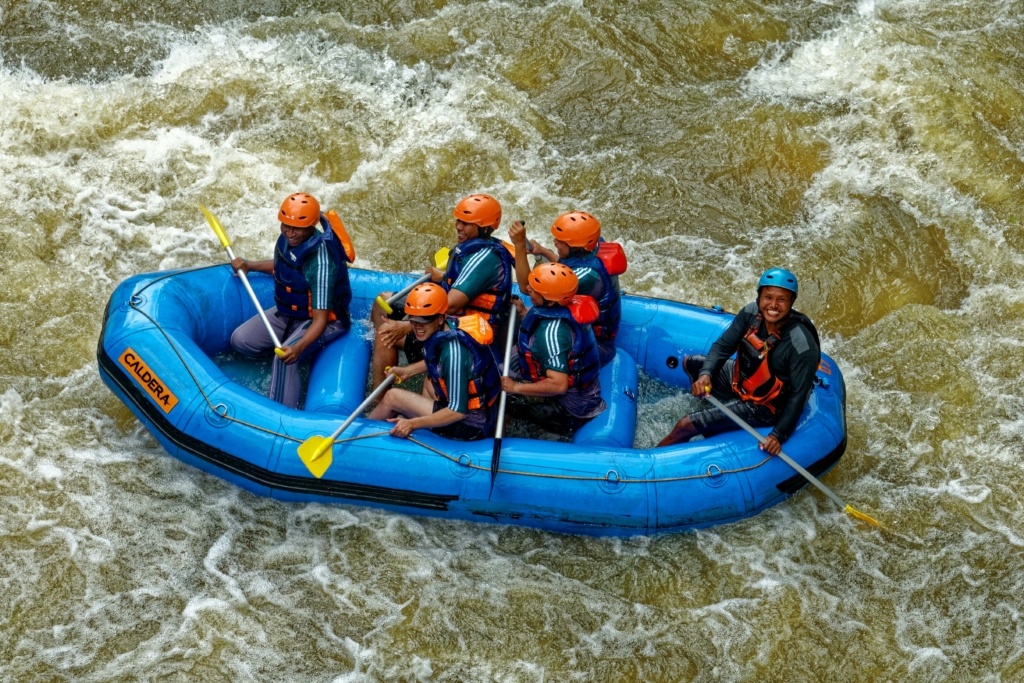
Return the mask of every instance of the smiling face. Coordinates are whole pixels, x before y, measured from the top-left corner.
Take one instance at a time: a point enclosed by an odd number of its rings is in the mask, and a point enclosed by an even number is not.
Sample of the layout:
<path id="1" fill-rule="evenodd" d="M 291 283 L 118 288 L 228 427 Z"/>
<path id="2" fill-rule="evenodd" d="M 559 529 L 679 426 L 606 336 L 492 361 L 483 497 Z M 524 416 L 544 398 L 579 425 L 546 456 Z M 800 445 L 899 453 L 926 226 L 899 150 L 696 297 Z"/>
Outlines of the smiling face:
<path id="1" fill-rule="evenodd" d="M 293 227 L 281 222 L 280 227 L 281 232 L 285 237 L 290 247 L 297 247 L 312 236 L 315 229 L 314 227 L 303 228 Z"/>
<path id="2" fill-rule="evenodd" d="M 770 286 L 761 287 L 758 299 L 758 307 L 766 322 L 773 325 L 777 324 L 789 315 L 795 297 L 792 291 L 778 287 Z"/>
<path id="3" fill-rule="evenodd" d="M 410 320 L 412 330 L 417 340 L 421 342 L 424 341 L 438 331 L 444 322 L 444 316 L 439 315 L 429 322 L 424 323 Z"/>
<path id="4" fill-rule="evenodd" d="M 469 239 L 473 239 L 479 236 L 479 226 L 456 219 L 455 226 L 457 237 L 457 242 L 461 244 Z"/>

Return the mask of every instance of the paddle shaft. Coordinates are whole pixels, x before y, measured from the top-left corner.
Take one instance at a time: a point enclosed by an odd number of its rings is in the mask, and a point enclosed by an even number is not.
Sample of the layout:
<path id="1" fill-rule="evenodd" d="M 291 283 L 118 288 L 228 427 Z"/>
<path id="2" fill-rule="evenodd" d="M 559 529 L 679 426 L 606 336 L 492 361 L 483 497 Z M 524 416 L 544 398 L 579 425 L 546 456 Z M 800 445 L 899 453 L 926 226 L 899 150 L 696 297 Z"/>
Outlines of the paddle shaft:
<path id="1" fill-rule="evenodd" d="M 509 324 L 504 353 L 503 377 L 508 377 L 510 369 L 511 351 L 513 344 L 514 333 L 517 311 L 514 305 L 512 304 L 508 324 Z M 498 420 L 496 428 L 496 434 L 495 438 L 500 444 L 500 440 L 503 436 L 505 411 L 506 407 L 507 393 L 503 390 L 500 397 L 499 402 Z"/>
<path id="2" fill-rule="evenodd" d="M 260 303 L 247 278 L 246 273 L 240 269 L 235 271 L 241 280 L 244 286 L 255 306 L 257 311 L 269 334 L 276 348 L 280 349 L 283 345 L 277 336 L 268 319 Z M 236 258 L 230 245 L 225 246 L 228 257 L 232 261 Z"/>
<path id="3" fill-rule="evenodd" d="M 387 303 L 391 305 L 405 296 L 414 288 L 430 279 L 431 275 L 429 274 L 425 274 L 409 285 L 397 293 L 387 299 Z"/>
<path id="4" fill-rule="evenodd" d="M 419 285 L 428 281 L 431 277 L 430 273 L 427 273 L 385 301 L 382 296 L 378 295 L 375 301 L 380 308 L 389 316 L 394 312 L 390 305 L 407 295 L 413 289 Z M 438 269 L 442 270 L 446 269 L 450 252 L 447 248 L 443 248 L 435 253 L 435 265 Z"/>
<path id="5" fill-rule="evenodd" d="M 781 458 L 808 481 L 842 508 L 847 510 L 848 506 L 841 499 L 809 472 L 780 450 L 777 456 Z M 710 394 L 703 396 L 740 427 L 756 438 L 763 445 L 767 439 L 759 433 L 741 418 Z"/>
<path id="6" fill-rule="evenodd" d="M 491 491 L 493 492 L 494 483 L 500 461 L 501 445 L 504 430 L 505 414 L 507 398 L 507 394 L 503 389 L 499 399 L 499 407 L 491 463 Z M 504 355 L 503 377 L 508 377 L 510 369 L 512 342 L 514 334 L 517 310 L 514 304 L 510 308 L 509 322 Z"/>
<path id="7" fill-rule="evenodd" d="M 397 377 L 395 374 L 389 374 L 385 379 L 358 407 L 328 438 L 328 443 L 332 442 L 340 436 L 349 425 L 380 395 L 387 390 Z"/>

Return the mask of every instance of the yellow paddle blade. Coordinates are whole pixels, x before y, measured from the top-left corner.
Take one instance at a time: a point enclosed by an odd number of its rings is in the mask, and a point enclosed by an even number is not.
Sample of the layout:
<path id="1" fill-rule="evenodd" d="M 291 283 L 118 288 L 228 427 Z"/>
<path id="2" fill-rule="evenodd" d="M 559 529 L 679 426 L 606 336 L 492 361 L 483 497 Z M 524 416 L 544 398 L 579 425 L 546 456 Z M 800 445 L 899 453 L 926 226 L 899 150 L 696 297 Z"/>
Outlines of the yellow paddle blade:
<path id="1" fill-rule="evenodd" d="M 856 518 L 875 526 L 881 526 L 878 522 L 869 516 L 856 510 L 847 504 L 844 510 Z"/>
<path id="2" fill-rule="evenodd" d="M 435 264 L 438 269 L 445 270 L 449 259 L 450 251 L 447 247 L 444 247 L 435 253 Z"/>
<path id="3" fill-rule="evenodd" d="M 382 296 L 378 295 L 375 301 L 378 305 L 387 315 L 391 315 L 393 312 L 392 308 Z"/>
<path id="4" fill-rule="evenodd" d="M 218 219 L 207 209 L 200 204 L 199 208 L 204 215 L 207 221 L 221 242 L 222 246 L 226 248 L 230 246 L 230 242 L 224 229 Z"/>
<path id="5" fill-rule="evenodd" d="M 298 447 L 298 455 L 309 470 L 317 479 L 321 478 L 333 462 L 332 449 L 333 439 L 317 436 L 312 436 Z"/>

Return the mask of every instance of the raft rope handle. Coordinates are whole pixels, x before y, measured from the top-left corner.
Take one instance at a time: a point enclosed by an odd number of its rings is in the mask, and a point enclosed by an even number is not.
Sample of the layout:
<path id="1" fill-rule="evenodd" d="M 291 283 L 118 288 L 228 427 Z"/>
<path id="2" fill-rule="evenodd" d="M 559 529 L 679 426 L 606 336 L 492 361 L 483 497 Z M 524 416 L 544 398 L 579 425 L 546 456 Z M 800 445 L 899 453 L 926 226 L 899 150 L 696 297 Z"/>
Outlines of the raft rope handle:
<path id="1" fill-rule="evenodd" d="M 718 474 L 712 475 L 709 465 L 707 473 L 687 476 L 653 479 L 621 479 L 615 470 L 610 470 L 603 476 L 558 475 L 556 474 L 498 469 L 499 473 L 531 477 L 570 480 L 629 484 L 634 483 L 663 483 L 708 478 L 754 470 L 766 464 L 774 456 L 768 455 L 763 461 L 751 466 L 728 470 L 719 470 Z M 136 305 L 136 299 L 140 293 L 157 281 L 187 272 L 222 266 L 218 264 L 168 274 L 152 281 L 131 296 L 129 306 L 147 318 L 165 338 L 171 348 L 187 371 L 209 407 L 214 413 L 226 420 L 275 436 L 284 438 L 297 443 L 303 443 L 301 439 L 267 429 L 227 415 L 227 405 L 223 415 L 215 409 L 225 404 L 214 405 L 185 360 L 166 331 L 147 313 Z M 410 436 L 407 440 L 450 461 L 462 466 L 477 470 L 490 471 L 490 466 L 485 467 L 475 464 L 467 453 L 455 458 Z M 381 436 L 388 435 L 389 430 L 375 433 L 333 440 L 332 445 Z M 614 474 L 616 479 L 609 478 Z"/>

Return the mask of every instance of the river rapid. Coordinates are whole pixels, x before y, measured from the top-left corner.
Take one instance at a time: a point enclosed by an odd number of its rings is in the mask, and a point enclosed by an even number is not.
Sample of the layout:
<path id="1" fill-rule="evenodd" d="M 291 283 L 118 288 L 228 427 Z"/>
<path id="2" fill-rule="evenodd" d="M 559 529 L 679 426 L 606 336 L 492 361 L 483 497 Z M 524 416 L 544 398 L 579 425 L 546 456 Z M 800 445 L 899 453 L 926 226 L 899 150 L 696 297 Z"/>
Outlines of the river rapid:
<path id="1" fill-rule="evenodd" d="M 1019 0 L 778 0 L 539 2 L 188 0 L 0 0 L 0 365 L 0 679 L 7 681 L 1024 681 L 1024 468 L 1024 288 L 1024 3 Z M 752 299 L 760 270 L 782 264 L 801 276 L 799 307 L 813 318 L 848 381 L 849 449 L 824 482 L 850 503 L 882 521 L 885 531 L 859 524 L 808 490 L 750 520 L 697 532 L 651 538 L 593 539 L 501 526 L 439 521 L 346 506 L 287 505 L 253 496 L 170 458 L 100 381 L 94 356 L 102 309 L 117 282 L 135 273 L 219 262 L 224 254 L 196 208 L 200 202 L 215 209 L 244 256 L 270 257 L 278 202 L 294 190 L 309 191 L 344 217 L 365 267 L 413 271 L 453 238 L 451 208 L 468 191 L 488 191 L 547 244 L 546 226 L 563 210 L 589 209 L 630 256 L 627 291 L 737 309 Z M 640 439 L 655 440 L 674 421 L 673 397 L 643 407 Z"/>

